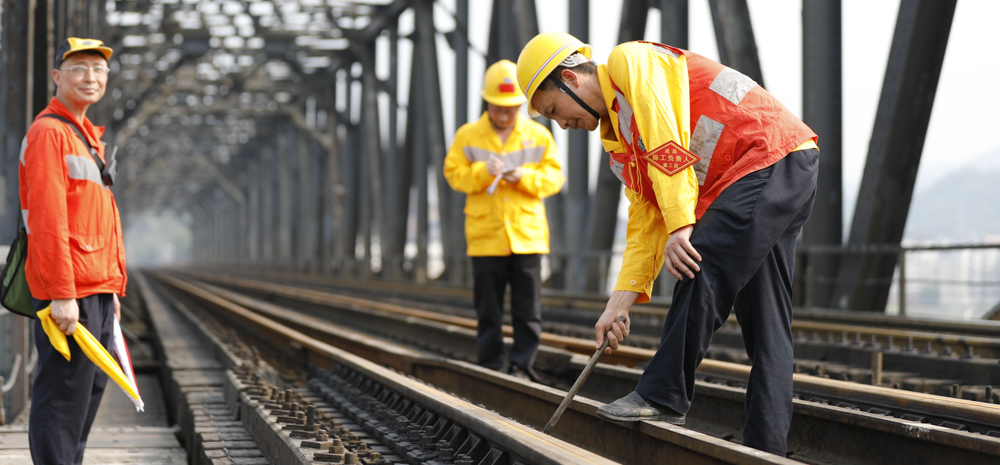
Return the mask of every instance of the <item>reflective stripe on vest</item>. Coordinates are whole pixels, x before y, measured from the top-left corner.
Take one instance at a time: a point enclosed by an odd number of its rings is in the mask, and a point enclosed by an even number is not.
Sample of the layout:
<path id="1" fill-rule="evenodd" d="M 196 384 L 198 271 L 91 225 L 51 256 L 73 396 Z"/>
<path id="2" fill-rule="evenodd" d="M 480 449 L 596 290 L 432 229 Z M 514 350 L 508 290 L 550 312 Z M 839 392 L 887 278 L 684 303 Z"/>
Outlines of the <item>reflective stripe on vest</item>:
<path id="1" fill-rule="evenodd" d="M 693 166 L 700 187 L 698 203 L 695 214 L 698 219 L 723 189 L 746 174 L 769 166 L 782 158 L 803 142 L 816 137 L 810 129 L 753 80 L 739 72 L 694 53 L 659 44 L 649 43 L 655 51 L 676 56 L 678 51 L 686 57 L 690 103 L 691 136 L 689 150 L 702 159 Z M 617 111 L 618 138 L 627 152 L 610 154 L 612 172 L 629 188 L 657 204 L 643 155 L 647 149 L 637 130 L 633 109 L 618 86 L 611 80 L 615 95 L 612 111 Z M 739 128 L 741 132 L 736 134 L 733 128 Z"/>
<path id="2" fill-rule="evenodd" d="M 705 115 L 701 115 L 691 133 L 690 150 L 702 159 L 693 166 L 698 179 L 699 186 L 704 185 L 713 154 L 717 147 L 718 142 L 724 128 L 724 124 L 714 120 Z"/>

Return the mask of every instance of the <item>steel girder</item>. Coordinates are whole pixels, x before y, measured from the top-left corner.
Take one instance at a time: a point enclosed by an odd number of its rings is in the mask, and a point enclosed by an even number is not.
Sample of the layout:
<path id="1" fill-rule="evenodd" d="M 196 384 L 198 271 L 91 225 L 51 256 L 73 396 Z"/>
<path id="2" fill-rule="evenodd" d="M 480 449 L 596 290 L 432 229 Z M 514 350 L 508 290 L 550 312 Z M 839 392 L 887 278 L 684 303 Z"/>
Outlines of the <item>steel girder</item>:
<path id="1" fill-rule="evenodd" d="M 10 244 L 16 234 L 16 227 L 20 213 L 18 186 L 18 173 L 20 149 L 31 117 L 28 113 L 29 100 L 28 95 L 29 81 L 27 72 L 3 72 L 0 76 L 0 141 L 3 157 L 3 175 L 0 179 L 0 219 L 4 227 L 0 228 L 0 243 Z M 3 3 L 0 43 L 0 69 L 9 70 L 28 70 L 30 41 L 28 36 L 29 10 L 27 2 L 7 0 Z"/>
<path id="2" fill-rule="evenodd" d="M 848 246 L 881 244 L 896 245 L 901 243 L 922 151 L 956 5 L 956 0 L 903 0 L 900 7 L 864 172 L 848 240 Z M 846 254 L 841 261 L 832 306 L 867 311 L 884 311 L 897 258 L 896 254 Z"/>
<path id="3" fill-rule="evenodd" d="M 589 248 L 596 257 L 590 261 L 588 269 L 588 289 L 602 289 L 605 285 L 602 279 L 606 276 L 613 244 L 618 215 L 618 207 L 621 199 L 622 185 L 609 168 L 610 164 L 609 153 L 602 151 L 596 187 Z M 650 5 L 648 0 L 623 0 L 618 39 L 619 43 L 643 39 Z"/>
<path id="4" fill-rule="evenodd" d="M 843 222 L 842 189 L 842 99 L 841 2 L 837 0 L 804 0 L 803 6 L 803 120 L 818 135 L 822 153 L 818 175 L 817 194 L 811 216 L 803 228 L 802 243 L 807 251 L 811 245 L 840 245 L 842 241 Z M 797 305 L 825 307 L 829 304 L 833 290 L 833 281 L 837 275 L 838 256 L 831 254 L 810 254 L 800 253 L 796 272 L 795 301 Z"/>
<path id="5" fill-rule="evenodd" d="M 582 292 L 587 290 L 587 257 L 583 254 L 572 252 L 587 250 L 589 233 L 588 222 L 591 202 L 589 188 L 589 133 L 584 129 L 567 129 L 568 146 L 566 150 L 567 180 L 564 197 L 565 227 L 565 246 L 563 252 L 566 257 L 564 279 L 565 289 L 572 292 Z M 589 23 L 590 0 L 571 0 L 569 7 L 569 33 L 585 43 L 590 42 Z"/>
<path id="6" fill-rule="evenodd" d="M 688 48 L 689 27 L 688 0 L 659 0 L 659 8 L 661 15 L 661 41 L 666 44 L 674 46 L 683 49 Z"/>
<path id="7" fill-rule="evenodd" d="M 426 150 L 429 155 L 427 159 L 435 172 L 438 195 L 438 205 L 442 245 L 445 257 L 455 257 L 454 263 L 464 263 L 465 239 L 463 232 L 461 216 L 454 214 L 462 211 L 461 197 L 451 190 L 443 176 L 443 163 L 447 148 L 444 135 L 444 127 L 435 32 L 433 20 L 433 2 L 429 0 L 414 0 L 412 4 L 415 17 L 414 50 L 413 63 L 419 73 L 421 95 L 418 100 L 422 108 L 423 129 L 426 133 Z M 445 269 L 454 276 L 459 276 L 462 271 L 453 266 L 451 270 Z M 418 164 L 416 172 L 418 179 L 425 177 Z"/>
<path id="8" fill-rule="evenodd" d="M 18 169 L 21 143 L 27 128 L 28 92 L 29 81 L 27 73 L 15 73 L 5 72 L 0 75 L 0 149 L 3 160 L 0 184 L 0 242 L 4 245 L 10 244 L 16 235 L 16 227 L 21 216 L 18 189 Z M 4 401 L 6 418 L 0 418 L 5 423 L 14 419 L 28 403 L 29 394 L 27 373 L 24 369 L 25 363 L 21 363 L 17 373 L 13 372 L 15 356 L 21 355 L 23 362 L 28 360 L 31 348 L 31 333 L 28 319 L 0 309 L 0 375 L 9 379 L 14 375 L 18 379 L 10 393 L 0 393 Z M 28 70 L 29 43 L 28 34 L 29 14 L 27 2 L 5 0 L 0 11 L 0 70 Z"/>
<path id="9" fill-rule="evenodd" d="M 536 4 L 534 0 L 497 1 L 493 1 L 486 65 L 488 66 L 502 59 L 516 62 L 523 46 L 539 33 Z M 544 199 L 551 239 L 550 244 L 551 256 L 558 257 L 566 255 L 568 250 L 567 243 L 572 240 L 568 236 L 570 229 L 565 226 L 564 208 L 564 194 L 560 193 Z M 550 284 L 562 288 L 564 279 L 564 263 L 559 259 L 550 261 Z M 544 125 L 551 131 L 552 127 L 550 120 L 539 117 L 534 120 Z M 487 103 L 482 100 L 482 111 L 486 111 Z M 463 258 L 460 263 L 467 263 Z M 455 211 L 456 217 L 460 211 Z"/>
<path id="10" fill-rule="evenodd" d="M 423 89 L 424 72 L 420 69 L 424 66 L 420 60 L 413 60 L 411 64 L 411 75 L 405 132 L 405 158 L 411 161 L 416 191 L 416 240 L 417 254 L 414 269 L 415 280 L 419 283 L 424 283 L 428 280 L 429 222 L 429 187 L 428 170 L 430 166 L 430 136 L 420 123 L 420 119 L 423 113 L 421 109 L 426 107 Z"/>
<path id="11" fill-rule="evenodd" d="M 721 63 L 741 72 L 757 82 L 761 87 L 765 87 L 748 8 L 746 0 L 709 0 Z"/>

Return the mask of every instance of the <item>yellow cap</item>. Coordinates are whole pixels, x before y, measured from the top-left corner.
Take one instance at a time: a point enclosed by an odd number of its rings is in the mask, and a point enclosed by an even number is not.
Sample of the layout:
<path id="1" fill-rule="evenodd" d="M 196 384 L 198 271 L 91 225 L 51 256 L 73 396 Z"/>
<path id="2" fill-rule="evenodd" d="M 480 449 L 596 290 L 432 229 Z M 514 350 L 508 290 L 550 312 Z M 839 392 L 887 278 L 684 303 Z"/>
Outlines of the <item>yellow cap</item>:
<path id="1" fill-rule="evenodd" d="M 543 80 L 565 59 L 576 52 L 580 53 L 589 60 L 592 54 L 592 48 L 571 35 L 559 32 L 548 32 L 537 35 L 526 44 L 519 56 L 517 63 L 517 76 L 518 82 L 527 99 L 529 114 L 534 117 L 540 114 L 531 106 L 531 99 Z"/>
<path id="2" fill-rule="evenodd" d="M 526 98 L 515 81 L 516 77 L 516 65 L 512 62 L 508 60 L 500 60 L 492 65 L 486 70 L 482 94 L 483 99 L 489 103 L 500 106 L 510 107 L 523 105 L 526 101 Z"/>
<path id="3" fill-rule="evenodd" d="M 55 64 L 55 68 L 59 68 L 63 60 L 70 54 L 88 50 L 98 51 L 104 56 L 106 60 L 110 60 L 113 52 L 111 48 L 104 46 L 102 41 L 94 39 L 90 39 L 71 37 L 65 40 L 56 51 Z"/>

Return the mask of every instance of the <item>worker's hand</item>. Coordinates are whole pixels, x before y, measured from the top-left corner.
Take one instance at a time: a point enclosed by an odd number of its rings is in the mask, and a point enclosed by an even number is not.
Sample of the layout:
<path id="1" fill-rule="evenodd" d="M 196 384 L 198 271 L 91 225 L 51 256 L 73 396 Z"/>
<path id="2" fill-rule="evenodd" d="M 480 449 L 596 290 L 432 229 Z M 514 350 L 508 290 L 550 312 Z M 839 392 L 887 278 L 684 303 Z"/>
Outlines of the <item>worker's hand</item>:
<path id="1" fill-rule="evenodd" d="M 504 169 L 504 164 L 498 157 L 494 157 L 487 160 L 486 164 L 489 175 L 496 176 L 502 173 Z"/>
<path id="2" fill-rule="evenodd" d="M 692 279 L 694 278 L 694 273 L 700 271 L 700 267 L 696 261 L 700 262 L 702 258 L 700 255 L 690 243 L 690 238 L 693 231 L 693 225 L 689 225 L 678 229 L 672 233 L 666 244 L 664 252 L 665 258 L 665 265 L 668 272 L 678 280 L 682 280 L 684 275 Z"/>
<path id="3" fill-rule="evenodd" d="M 119 298 L 117 294 L 113 294 L 114 309 L 115 313 L 116 320 L 120 322 L 121 318 L 121 304 Z"/>
<path id="4" fill-rule="evenodd" d="M 638 292 L 620 290 L 612 293 L 605 310 L 595 325 L 596 339 L 595 349 L 599 349 L 603 346 L 605 336 L 609 342 L 609 347 L 605 349 L 605 355 L 610 355 L 614 350 L 618 350 L 620 342 L 627 338 L 630 332 L 630 320 L 627 315 L 631 307 L 639 296 Z M 618 317 L 623 315 L 626 317 L 624 322 L 617 322 Z"/>
<path id="5" fill-rule="evenodd" d="M 522 170 L 520 166 L 512 171 L 504 174 L 503 179 L 510 184 L 514 184 L 518 183 L 522 176 Z"/>
<path id="6" fill-rule="evenodd" d="M 56 299 L 51 301 L 50 315 L 53 320 L 59 327 L 61 331 L 67 335 L 71 335 L 75 332 L 77 323 L 79 319 L 79 308 L 76 299 Z"/>

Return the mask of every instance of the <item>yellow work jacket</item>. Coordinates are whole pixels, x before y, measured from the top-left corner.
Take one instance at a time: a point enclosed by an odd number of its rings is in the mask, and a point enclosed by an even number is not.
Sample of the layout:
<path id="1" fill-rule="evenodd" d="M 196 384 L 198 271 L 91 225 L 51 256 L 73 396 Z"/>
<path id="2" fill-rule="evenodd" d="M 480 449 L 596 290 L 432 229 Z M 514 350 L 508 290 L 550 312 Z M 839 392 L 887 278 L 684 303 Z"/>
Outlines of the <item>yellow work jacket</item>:
<path id="1" fill-rule="evenodd" d="M 598 65 L 598 78 L 609 116 L 601 120 L 602 143 L 611 156 L 613 172 L 626 186 L 626 195 L 630 202 L 625 251 L 615 290 L 627 290 L 640 293 L 637 303 L 647 302 L 655 279 L 663 266 L 665 245 L 671 233 L 696 221 L 725 187 L 747 174 L 771 165 L 792 151 L 816 146 L 813 132 L 752 80 L 735 71 L 693 53 L 655 43 L 631 42 L 617 46 L 609 56 L 608 65 Z"/>
<path id="2" fill-rule="evenodd" d="M 444 163 L 444 176 L 453 189 L 467 194 L 464 212 L 466 216 L 465 229 L 468 256 L 500 256 L 549 252 L 549 234 L 546 214 L 542 199 L 559 192 L 565 180 L 559 163 L 555 157 L 556 149 L 551 133 L 543 126 L 520 114 L 514 128 L 505 143 L 501 142 L 489 119 L 488 113 L 484 113 L 479 120 L 465 124 L 457 131 Z M 523 173 L 519 182 L 511 184 L 501 179 L 494 193 L 490 195 L 486 191 L 496 177 L 487 172 L 486 161 L 497 156 L 504 162 L 505 170 L 520 167 Z"/>

